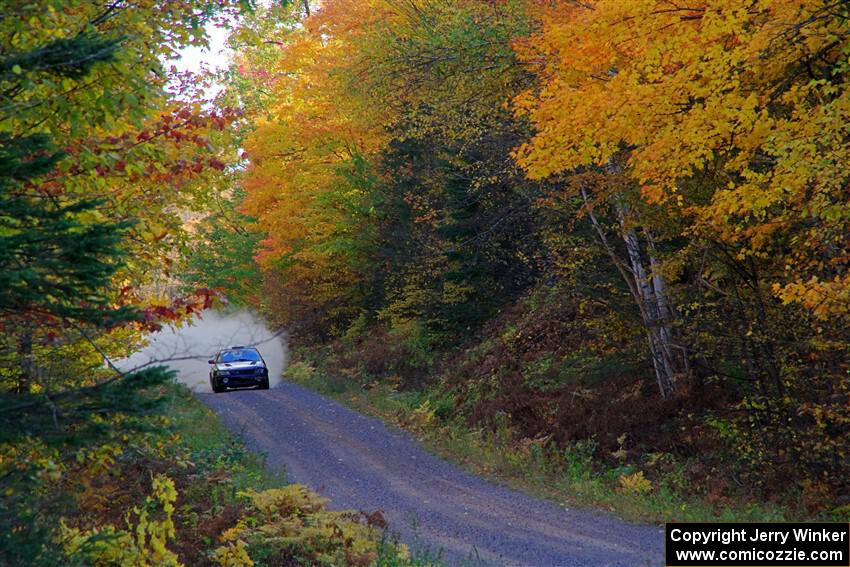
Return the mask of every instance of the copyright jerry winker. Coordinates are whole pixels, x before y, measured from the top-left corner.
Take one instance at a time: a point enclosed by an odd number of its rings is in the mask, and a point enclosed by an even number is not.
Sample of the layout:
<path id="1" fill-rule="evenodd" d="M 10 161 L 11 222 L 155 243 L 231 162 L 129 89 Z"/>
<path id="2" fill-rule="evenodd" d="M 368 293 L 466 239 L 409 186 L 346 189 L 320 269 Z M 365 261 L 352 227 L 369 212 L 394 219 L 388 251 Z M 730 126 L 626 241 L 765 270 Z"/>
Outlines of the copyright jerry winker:
<path id="1" fill-rule="evenodd" d="M 665 527 L 665 564 L 669 567 L 712 567 L 716 566 L 739 567 L 850 567 L 850 524 L 844 523 L 668 523 Z"/>

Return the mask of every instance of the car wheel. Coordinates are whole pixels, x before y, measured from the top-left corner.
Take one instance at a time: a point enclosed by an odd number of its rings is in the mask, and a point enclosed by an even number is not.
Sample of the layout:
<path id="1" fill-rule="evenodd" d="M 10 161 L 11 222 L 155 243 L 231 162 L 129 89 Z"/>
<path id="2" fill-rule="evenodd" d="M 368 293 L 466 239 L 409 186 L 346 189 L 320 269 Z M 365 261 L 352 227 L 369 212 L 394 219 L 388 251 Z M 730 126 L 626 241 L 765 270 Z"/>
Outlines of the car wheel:
<path id="1" fill-rule="evenodd" d="M 269 385 L 269 380 L 268 376 L 265 376 L 257 387 L 257 389 L 264 390 L 265 390 L 269 389 L 270 383 Z"/>
<path id="2" fill-rule="evenodd" d="M 225 392 L 226 388 L 222 386 L 218 386 L 216 380 L 211 380 L 211 387 L 213 392 L 216 393 L 220 393 Z"/>

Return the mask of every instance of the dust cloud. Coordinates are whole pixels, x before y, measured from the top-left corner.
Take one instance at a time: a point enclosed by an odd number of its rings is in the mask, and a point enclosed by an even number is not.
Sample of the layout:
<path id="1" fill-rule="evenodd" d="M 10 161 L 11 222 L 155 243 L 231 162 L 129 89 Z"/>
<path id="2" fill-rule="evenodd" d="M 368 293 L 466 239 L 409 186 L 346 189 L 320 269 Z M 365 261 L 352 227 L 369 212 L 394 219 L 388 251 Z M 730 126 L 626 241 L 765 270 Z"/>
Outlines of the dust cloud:
<path id="1" fill-rule="evenodd" d="M 229 313 L 207 310 L 180 328 L 169 326 L 149 336 L 147 346 L 130 357 L 119 362 L 117 366 L 126 371 L 155 362 L 160 362 L 177 371 L 177 380 L 198 392 L 211 392 L 208 378 L 209 372 L 208 360 L 218 349 L 232 345 L 255 346 L 260 352 L 269 367 L 269 376 L 271 388 L 279 383 L 287 361 L 286 336 L 274 332 L 257 316 L 247 311 Z"/>

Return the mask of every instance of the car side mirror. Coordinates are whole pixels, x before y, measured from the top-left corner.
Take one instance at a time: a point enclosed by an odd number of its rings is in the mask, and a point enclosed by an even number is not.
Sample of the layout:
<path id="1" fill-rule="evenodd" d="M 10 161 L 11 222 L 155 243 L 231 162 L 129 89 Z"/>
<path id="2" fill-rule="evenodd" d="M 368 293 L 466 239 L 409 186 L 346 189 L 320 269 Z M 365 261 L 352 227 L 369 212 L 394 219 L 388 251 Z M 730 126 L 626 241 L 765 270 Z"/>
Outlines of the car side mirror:
<path id="1" fill-rule="evenodd" d="M 209 359 L 208 362 L 208 364 L 215 364 L 215 363 L 214 359 Z"/>

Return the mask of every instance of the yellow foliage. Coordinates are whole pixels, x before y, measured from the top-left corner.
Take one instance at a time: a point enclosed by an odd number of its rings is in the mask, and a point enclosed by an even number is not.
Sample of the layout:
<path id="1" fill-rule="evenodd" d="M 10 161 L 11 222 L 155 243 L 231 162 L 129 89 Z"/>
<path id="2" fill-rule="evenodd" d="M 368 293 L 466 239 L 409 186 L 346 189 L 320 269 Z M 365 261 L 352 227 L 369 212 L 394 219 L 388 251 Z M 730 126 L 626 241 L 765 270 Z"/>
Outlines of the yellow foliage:
<path id="1" fill-rule="evenodd" d="M 783 286 L 776 283 L 773 287 L 774 294 L 785 304 L 796 303 L 802 304 L 814 314 L 819 319 L 825 320 L 835 315 L 846 315 L 850 310 L 850 276 L 841 277 L 837 276 L 831 281 L 820 281 L 816 276 L 805 282 L 793 282 Z"/>
<path id="2" fill-rule="evenodd" d="M 286 373 L 287 378 L 297 383 L 302 383 L 309 382 L 316 374 L 316 369 L 307 363 L 302 361 L 298 361 L 287 366 L 285 374 Z"/>
<path id="3" fill-rule="evenodd" d="M 245 542 L 237 539 L 236 541 L 223 546 L 218 547 L 213 554 L 213 561 L 217 564 L 223 567 L 253 567 L 254 563 L 247 551 Z"/>
<path id="4" fill-rule="evenodd" d="M 328 12 L 332 7 L 326 7 L 320 20 L 310 19 L 299 33 L 283 30 L 285 46 L 274 61 L 264 62 L 263 79 L 274 78 L 270 86 L 275 99 L 244 144 L 252 163 L 245 181 L 248 197 L 245 206 L 246 211 L 257 216 L 261 225 L 269 235 L 258 260 L 264 265 L 305 248 L 309 251 L 304 259 L 316 263 L 316 269 L 321 269 L 329 259 L 316 249 L 296 245 L 303 237 L 309 242 L 324 242 L 334 229 L 340 211 L 311 206 L 339 184 L 338 166 L 358 155 L 371 155 L 383 139 L 380 125 L 370 120 L 358 120 L 363 109 L 353 106 L 350 97 L 338 96 L 345 90 L 337 71 L 344 68 L 350 53 L 350 28 L 342 24 L 331 26 Z M 348 2 L 351 16 L 367 16 L 372 13 L 368 2 Z M 250 62 L 245 61 L 246 73 L 250 73 Z"/>
<path id="5" fill-rule="evenodd" d="M 153 478 L 153 494 L 147 497 L 144 506 L 132 510 L 137 516 L 136 526 L 131 525 L 128 513 L 128 530 L 118 530 L 113 525 L 83 531 L 78 528 L 71 528 L 63 520 L 60 526 L 59 540 L 69 557 L 81 560 L 86 564 L 95 566 L 148 567 L 180 567 L 177 555 L 167 548 L 167 542 L 175 537 L 174 525 L 172 517 L 177 494 L 173 481 L 167 477 L 160 475 Z M 151 518 L 149 510 L 159 508 L 162 513 L 159 519 Z"/>
<path id="6" fill-rule="evenodd" d="M 16 443 L 6 443 L 0 444 L 0 478 L 6 478 L 13 475 L 32 474 L 40 480 L 48 482 L 57 482 L 62 476 L 64 468 L 55 449 L 49 449 L 43 441 L 32 438 L 27 438 Z M 15 490 L 10 487 L 5 490 L 6 496 L 11 496 Z"/>
<path id="7" fill-rule="evenodd" d="M 437 419 L 435 409 L 431 404 L 429 399 L 425 399 L 412 413 L 412 420 L 419 428 L 426 429 L 432 425 Z"/>
<path id="8" fill-rule="evenodd" d="M 846 70 L 850 38 L 845 17 L 832 13 L 821 0 L 704 0 L 677 7 L 663 0 L 593 0 L 586 2 L 564 0 L 541 4 L 540 31 L 516 45 L 521 56 L 536 68 L 542 85 L 513 99 L 518 113 L 529 117 L 537 128 L 536 134 L 516 151 L 517 159 L 533 178 L 543 178 L 581 166 L 603 166 L 627 147 L 628 173 L 646 199 L 690 220 L 692 234 L 736 246 L 742 259 L 783 254 L 788 267 L 785 281 L 777 283 L 776 292 L 785 303 L 796 302 L 812 310 L 820 318 L 847 312 L 847 281 L 813 284 L 810 278 L 832 279 L 848 261 L 846 235 L 850 227 L 846 204 L 850 199 L 845 168 L 850 156 L 846 128 L 850 115 L 850 79 Z M 706 175 L 714 186 L 711 195 L 687 194 L 687 183 L 694 175 Z"/>
<path id="9" fill-rule="evenodd" d="M 642 470 L 629 475 L 620 475 L 619 480 L 621 490 L 626 493 L 643 494 L 650 492 L 652 489 L 652 482 L 644 477 Z"/>
<path id="10" fill-rule="evenodd" d="M 256 256 L 266 276 L 272 307 L 284 322 L 315 318 L 315 311 L 334 323 L 353 319 L 371 281 L 364 273 L 369 263 L 370 236 L 383 224 L 380 198 L 375 198 L 374 186 L 385 180 L 380 178 L 382 152 L 391 148 L 390 140 L 438 132 L 447 139 L 472 141 L 488 135 L 481 125 L 482 117 L 504 116 L 502 105 L 517 89 L 513 86 L 521 73 L 506 38 L 486 35 L 463 44 L 461 31 L 479 22 L 500 31 L 507 13 L 519 13 L 519 8 L 498 8 L 483 2 L 359 0 L 329 0 L 296 26 L 280 25 L 267 30 L 263 42 L 280 48 L 257 60 L 245 55 L 239 59 L 240 73 L 268 93 L 268 104 L 258 111 L 244 145 L 251 162 L 243 181 L 247 194 L 243 210 L 257 218 L 257 225 L 266 235 Z M 448 283 L 437 301 L 458 305 L 471 297 L 471 287 Z M 399 296 L 397 312 L 424 302 L 417 285 L 412 285 Z M 435 212 L 426 205 L 415 222 L 438 223 Z M 494 44 L 504 46 L 492 65 L 483 59 Z M 391 314 L 388 318 L 415 319 L 416 313 Z M 468 101 L 486 99 L 473 108 Z M 453 64 L 458 73 L 441 68 Z M 468 73 L 470 66 L 482 72 Z"/>
<path id="11" fill-rule="evenodd" d="M 375 529 L 360 521 L 355 514 L 348 512 L 332 512 L 325 509 L 327 501 L 301 485 L 291 485 L 283 488 L 266 490 L 261 492 L 250 490 L 240 493 L 250 500 L 250 512 L 238 521 L 237 525 L 222 534 L 221 539 L 224 545 L 215 550 L 214 557 L 218 564 L 224 566 L 244 566 L 253 565 L 250 555 L 252 548 L 260 548 L 284 554 L 293 553 L 314 565 L 370 565 L 377 559 L 380 535 Z"/>

